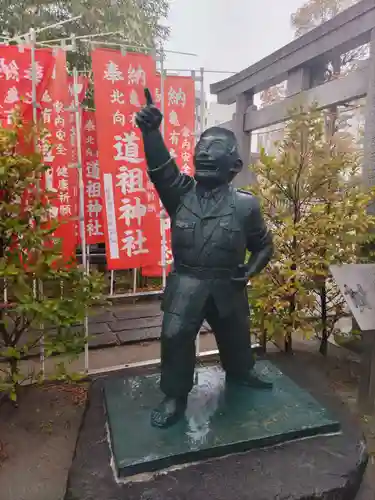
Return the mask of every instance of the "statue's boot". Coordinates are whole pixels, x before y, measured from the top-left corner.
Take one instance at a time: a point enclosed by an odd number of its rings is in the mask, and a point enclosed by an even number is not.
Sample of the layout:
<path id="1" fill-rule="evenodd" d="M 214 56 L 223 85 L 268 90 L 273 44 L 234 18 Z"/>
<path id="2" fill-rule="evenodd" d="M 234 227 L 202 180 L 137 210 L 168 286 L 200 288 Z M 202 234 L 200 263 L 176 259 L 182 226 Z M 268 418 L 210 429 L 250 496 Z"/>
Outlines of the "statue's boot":
<path id="1" fill-rule="evenodd" d="M 187 403 L 187 397 L 179 398 L 171 398 L 167 397 L 152 411 L 151 418 L 151 425 L 155 427 L 164 428 L 169 427 L 173 425 L 183 417 L 186 409 Z"/>
<path id="2" fill-rule="evenodd" d="M 256 375 L 254 371 L 249 371 L 247 375 L 242 377 L 238 377 L 232 376 L 228 374 L 226 376 L 226 383 L 231 384 L 262 390 L 272 390 L 273 386 L 273 383 L 262 379 Z"/>

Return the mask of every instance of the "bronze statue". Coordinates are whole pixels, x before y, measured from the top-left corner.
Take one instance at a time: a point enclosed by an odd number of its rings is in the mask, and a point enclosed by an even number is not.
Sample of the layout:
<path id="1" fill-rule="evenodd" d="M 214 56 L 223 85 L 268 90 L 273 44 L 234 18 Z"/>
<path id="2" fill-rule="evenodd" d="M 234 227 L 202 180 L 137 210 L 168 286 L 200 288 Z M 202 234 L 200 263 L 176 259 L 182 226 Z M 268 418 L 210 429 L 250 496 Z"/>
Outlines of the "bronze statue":
<path id="1" fill-rule="evenodd" d="M 159 128 L 164 117 L 154 104 L 149 90 L 145 89 L 146 105 L 137 115 L 137 123 L 142 133 L 149 175 L 171 220 L 172 249 L 174 261 L 173 269 L 168 276 L 162 304 L 164 314 L 161 337 L 161 390 L 166 396 L 150 417 L 153 426 L 168 427 L 182 417 L 186 408 L 188 394 L 192 390 L 195 364 L 195 340 L 203 321 L 207 320 L 215 335 L 223 368 L 228 382 L 260 389 L 270 389 L 273 385 L 258 378 L 252 371 L 255 361 L 252 354 L 250 340 L 249 308 L 246 286 L 250 278 L 258 273 L 266 266 L 273 254 L 272 236 L 265 224 L 257 198 L 245 191 L 235 189 L 229 185 L 243 167 L 234 133 L 216 126 L 202 133 L 194 153 L 195 174 L 194 178 L 181 172 L 167 150 Z M 249 260 L 245 265 L 246 251 L 252 252 Z"/>

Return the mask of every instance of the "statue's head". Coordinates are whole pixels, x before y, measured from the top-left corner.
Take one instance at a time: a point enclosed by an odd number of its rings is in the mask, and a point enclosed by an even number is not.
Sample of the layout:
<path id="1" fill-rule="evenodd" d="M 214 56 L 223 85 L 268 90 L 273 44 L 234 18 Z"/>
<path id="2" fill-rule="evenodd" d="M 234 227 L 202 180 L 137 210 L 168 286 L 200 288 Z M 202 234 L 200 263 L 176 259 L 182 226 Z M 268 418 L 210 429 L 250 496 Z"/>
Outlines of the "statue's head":
<path id="1" fill-rule="evenodd" d="M 194 154 L 195 176 L 196 181 L 209 187 L 214 187 L 223 184 L 230 183 L 237 174 L 241 171 L 243 164 L 239 154 L 237 142 L 234 133 L 226 129 L 219 127 L 213 127 L 206 130 L 201 136 L 196 146 Z"/>

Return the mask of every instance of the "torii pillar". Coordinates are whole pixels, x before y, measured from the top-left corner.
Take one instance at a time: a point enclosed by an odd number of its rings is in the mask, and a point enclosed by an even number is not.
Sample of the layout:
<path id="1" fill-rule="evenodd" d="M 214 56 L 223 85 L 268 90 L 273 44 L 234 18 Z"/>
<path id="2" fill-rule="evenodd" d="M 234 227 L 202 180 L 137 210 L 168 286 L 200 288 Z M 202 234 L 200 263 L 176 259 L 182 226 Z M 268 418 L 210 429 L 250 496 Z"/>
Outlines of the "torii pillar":
<path id="1" fill-rule="evenodd" d="M 239 146 L 240 154 L 244 164 L 243 170 L 239 173 L 232 184 L 236 187 L 245 187 L 255 183 L 255 178 L 254 174 L 249 167 L 252 161 L 251 154 L 251 132 L 245 132 L 245 120 L 246 114 L 249 108 L 254 106 L 253 101 L 254 98 L 253 93 L 243 93 L 236 97 L 236 111 L 233 117 L 233 132 L 235 133 Z"/>

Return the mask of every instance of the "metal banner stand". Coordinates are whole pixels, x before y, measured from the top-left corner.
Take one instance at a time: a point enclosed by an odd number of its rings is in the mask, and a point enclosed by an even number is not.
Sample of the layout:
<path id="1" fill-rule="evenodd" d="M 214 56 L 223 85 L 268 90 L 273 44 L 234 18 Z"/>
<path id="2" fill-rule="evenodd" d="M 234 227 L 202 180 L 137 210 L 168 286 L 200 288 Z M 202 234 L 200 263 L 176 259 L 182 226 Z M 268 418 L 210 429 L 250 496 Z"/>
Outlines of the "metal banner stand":
<path id="1" fill-rule="evenodd" d="M 36 62 L 35 52 L 36 50 L 36 32 L 40 32 L 76 20 L 82 16 L 76 16 L 76 17 L 68 20 L 62 21 L 53 25 L 41 28 L 37 30 L 31 28 L 28 34 L 18 37 L 14 40 L 18 43 L 22 43 L 22 40 L 27 38 L 30 45 L 31 61 L 31 66 L 32 110 L 32 117 L 33 125 L 36 129 L 38 120 L 37 111 L 38 107 L 37 98 L 37 85 Z M 44 335 L 42 335 L 39 342 L 39 348 L 40 370 L 42 378 L 44 380 L 45 372 L 45 358 L 44 339 Z M 33 285 L 33 292 L 35 299 L 39 294 L 39 298 L 43 296 L 43 283 L 39 280 L 34 280 Z M 35 138 L 35 147 L 38 148 L 37 140 Z M 41 330 L 44 331 L 44 325 L 40 325 Z M 40 192 L 40 187 L 38 184 L 37 188 Z"/>
<path id="2" fill-rule="evenodd" d="M 195 132 L 196 143 L 199 136 L 204 132 L 205 108 L 205 103 L 204 80 L 204 69 L 200 67 L 200 76 L 197 78 L 195 70 L 191 70 L 191 76 L 195 82 L 200 82 L 200 96 L 199 117 L 200 115 L 199 125 Z M 200 353 L 200 332 L 199 332 L 196 339 L 196 356 L 199 357 Z M 196 105 L 196 111 L 195 116 L 198 116 L 198 111 Z M 198 375 L 196 374 L 196 380 Z"/>
<path id="3" fill-rule="evenodd" d="M 86 229 L 85 218 L 84 195 L 83 170 L 82 161 L 81 123 L 81 116 L 78 89 L 78 72 L 75 66 L 73 69 L 73 86 L 74 108 L 75 117 L 76 135 L 77 159 L 77 165 L 75 166 L 78 170 L 79 196 L 79 214 L 82 262 L 85 275 L 89 273 L 87 262 L 87 257 L 86 252 L 87 248 L 86 243 Z M 85 373 L 87 373 L 89 369 L 89 350 L 88 337 L 89 333 L 88 316 L 87 311 L 85 312 L 84 323 L 85 349 L 84 361 Z M 75 51 L 75 41 L 72 37 L 72 50 Z"/>
<path id="4" fill-rule="evenodd" d="M 81 117 L 78 90 L 78 70 L 73 68 L 73 82 L 74 110 L 70 109 L 75 115 L 76 140 L 77 152 L 77 164 L 73 167 L 78 168 L 79 198 L 79 216 L 82 251 L 82 262 L 85 273 L 89 272 L 88 257 L 90 250 L 86 243 L 84 204 L 84 191 L 82 161 L 81 126 Z M 31 47 L 32 100 L 33 108 L 33 124 L 37 126 L 37 111 L 38 105 L 36 101 L 37 93 L 35 49 L 37 44 L 35 30 L 31 29 L 28 35 Z M 162 285 L 163 291 L 166 285 L 167 263 L 166 252 L 167 246 L 165 226 L 165 220 L 167 216 L 164 209 L 162 209 L 160 223 L 162 240 L 161 245 L 162 256 L 161 260 L 162 272 Z M 110 297 L 115 298 L 154 295 L 159 295 L 160 291 L 136 292 L 137 282 L 137 270 L 134 270 L 133 279 L 133 293 L 115 295 L 115 281 L 114 270 L 110 274 Z M 177 53 L 183 55 L 196 56 L 196 54 L 182 52 L 168 51 L 161 49 L 160 54 L 161 94 L 161 107 L 163 113 L 164 111 L 165 82 L 166 72 L 164 68 L 164 53 L 169 52 Z M 40 45 L 57 48 L 47 43 L 60 42 L 64 50 L 76 51 L 75 40 L 79 38 L 83 40 L 100 35 L 91 35 L 81 37 L 73 37 L 46 42 L 42 42 Z M 200 67 L 200 76 L 194 78 L 201 83 L 200 122 L 199 133 L 203 132 L 204 128 L 205 109 L 204 96 L 204 70 Z M 85 342 L 85 353 L 84 372 L 89 374 L 89 346 L 87 341 L 88 333 L 88 317 L 86 313 L 84 322 Z M 40 340 L 40 357 L 41 373 L 44 377 L 45 369 L 44 335 Z M 35 297 L 43 293 L 42 285 L 35 281 L 34 286 Z M 123 43 L 90 42 L 102 45 L 124 47 Z M 198 334 L 196 346 L 196 354 L 200 358 L 204 355 L 200 353 L 200 339 Z M 66 40 L 71 40 L 72 44 L 65 47 Z M 5 288 L 4 293 L 4 301 L 7 297 Z M 112 368 L 106 368 L 100 371 L 104 372 Z M 73 19 L 56 24 L 60 25 Z M 211 355 L 218 351 L 212 351 Z M 41 30 L 50 29 L 46 27 Z M 164 134 L 164 123 L 163 125 L 163 136 Z M 138 47 L 130 46 L 134 49 Z"/>
<path id="5" fill-rule="evenodd" d="M 35 30 L 31 28 L 29 32 L 29 36 L 31 49 L 30 51 L 31 55 L 31 74 L 32 96 L 32 117 L 34 129 L 34 134 L 37 126 L 37 110 L 38 106 L 37 101 L 37 92 L 36 88 L 37 86 L 36 63 L 35 53 L 36 39 L 36 35 Z M 44 339 L 44 335 L 42 335 L 39 342 L 39 353 L 41 377 L 44 379 L 45 371 L 45 358 Z M 38 280 L 34 279 L 33 284 L 33 293 L 35 300 L 42 292 L 42 284 Z M 38 148 L 36 137 L 34 141 L 35 148 Z M 44 332 L 44 326 L 42 323 L 40 326 L 42 332 Z M 38 194 L 40 191 L 40 187 L 38 181 L 37 186 Z"/>

